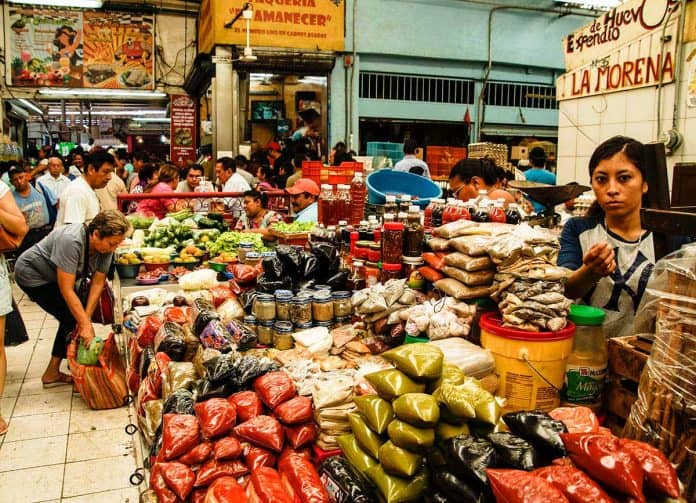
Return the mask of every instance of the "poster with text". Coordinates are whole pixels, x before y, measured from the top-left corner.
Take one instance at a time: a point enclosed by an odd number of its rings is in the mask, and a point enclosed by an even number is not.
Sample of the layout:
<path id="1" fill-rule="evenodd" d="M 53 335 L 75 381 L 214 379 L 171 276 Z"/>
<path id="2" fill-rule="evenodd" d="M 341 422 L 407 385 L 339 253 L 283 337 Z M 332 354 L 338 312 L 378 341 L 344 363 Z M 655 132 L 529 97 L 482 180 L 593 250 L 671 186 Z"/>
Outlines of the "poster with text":
<path id="1" fill-rule="evenodd" d="M 196 158 L 196 102 L 188 95 L 171 95 L 171 109 L 170 153 L 171 161 L 176 165 L 182 167 L 186 165 L 188 161 L 195 162 Z"/>
<path id="2" fill-rule="evenodd" d="M 13 86 L 82 87 L 83 56 L 83 30 L 82 13 L 78 11 L 44 8 L 20 7 L 12 5 L 8 9 L 7 29 L 9 49 L 10 82 Z"/>
<path id="3" fill-rule="evenodd" d="M 83 86 L 94 88 L 127 89 L 153 89 L 155 84 L 154 71 L 154 19 L 152 15 L 145 14 L 122 13 L 103 11 L 84 12 L 84 57 Z"/>

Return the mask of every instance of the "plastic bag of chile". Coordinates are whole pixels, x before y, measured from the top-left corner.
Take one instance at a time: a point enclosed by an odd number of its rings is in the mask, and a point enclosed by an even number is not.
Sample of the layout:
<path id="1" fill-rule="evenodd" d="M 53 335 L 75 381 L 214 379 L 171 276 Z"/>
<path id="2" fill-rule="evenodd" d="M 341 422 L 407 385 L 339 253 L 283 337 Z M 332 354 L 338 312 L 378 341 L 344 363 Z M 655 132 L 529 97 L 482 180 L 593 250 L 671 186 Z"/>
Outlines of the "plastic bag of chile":
<path id="1" fill-rule="evenodd" d="M 646 488 L 655 493 L 677 499 L 680 497 L 680 492 L 678 476 L 674 467 L 668 460 L 660 450 L 646 443 L 634 440 L 626 439 L 619 439 L 619 445 L 621 450 L 627 453 L 640 463 L 644 471 L 644 480 Z"/>
<path id="2" fill-rule="evenodd" d="M 295 498 L 292 490 L 284 485 L 280 475 L 275 469 L 268 467 L 260 467 L 252 471 L 250 482 L 247 487 L 247 493 L 250 503 L 295 503 Z"/>
<path id="3" fill-rule="evenodd" d="M 329 495 L 312 463 L 305 457 L 299 454 L 289 454 L 280 458 L 279 467 L 279 471 L 286 476 L 292 487 L 303 503 L 330 503 Z"/>
<path id="4" fill-rule="evenodd" d="M 613 503 L 614 500 L 593 480 L 581 470 L 571 465 L 559 465 L 555 464 L 550 466 L 538 469 L 531 473 L 546 480 L 564 493 L 567 499 L 572 503 L 584 503 L 588 502 L 597 503 Z"/>
<path id="5" fill-rule="evenodd" d="M 191 492 L 196 478 L 194 471 L 184 464 L 175 462 L 169 463 L 161 463 L 161 473 L 167 485 L 176 495 L 180 500 L 185 501 Z"/>
<path id="6" fill-rule="evenodd" d="M 204 503 L 245 503 L 248 501 L 243 488 L 242 488 L 234 477 L 225 476 L 217 479 L 210 485 L 205 495 Z"/>
<path id="7" fill-rule="evenodd" d="M 202 432 L 207 438 L 211 439 L 229 433 L 235 425 L 236 419 L 236 409 L 234 405 L 227 400 L 222 398 L 213 398 L 204 402 L 198 403 L 194 406 L 195 410 L 200 422 Z"/>
<path id="8" fill-rule="evenodd" d="M 486 469 L 486 473 L 497 502 L 514 503 L 568 503 L 567 499 L 560 490 L 553 485 L 542 478 L 525 471 L 509 469 Z"/>
<path id="9" fill-rule="evenodd" d="M 163 426 L 161 456 L 164 460 L 169 461 L 174 459 L 188 452 L 200 442 L 200 430 L 198 420 L 195 416 L 170 414 L 163 415 Z"/>

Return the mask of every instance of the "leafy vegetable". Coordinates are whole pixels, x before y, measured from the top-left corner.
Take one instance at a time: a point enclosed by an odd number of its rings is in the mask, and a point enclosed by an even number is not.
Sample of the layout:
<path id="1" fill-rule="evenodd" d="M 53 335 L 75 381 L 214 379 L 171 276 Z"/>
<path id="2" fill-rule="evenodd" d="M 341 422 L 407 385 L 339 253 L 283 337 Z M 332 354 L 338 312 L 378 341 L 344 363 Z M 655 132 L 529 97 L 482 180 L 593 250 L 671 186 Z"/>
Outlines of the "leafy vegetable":
<path id="1" fill-rule="evenodd" d="M 131 225 L 135 229 L 147 229 L 151 226 L 154 221 L 154 217 L 147 216 L 140 214 L 132 214 L 127 217 Z"/>
<path id="2" fill-rule="evenodd" d="M 222 233 L 215 241 L 210 241 L 206 243 L 206 247 L 213 256 L 223 252 L 236 252 L 241 242 L 252 242 L 256 251 L 268 251 L 269 249 L 265 245 L 260 234 L 252 233 L 244 233 L 232 231 Z"/>
<path id="3" fill-rule="evenodd" d="M 294 222 L 290 223 L 280 222 L 273 225 L 272 228 L 280 232 L 285 233 L 296 233 L 309 232 L 313 230 L 316 224 L 313 222 Z"/>

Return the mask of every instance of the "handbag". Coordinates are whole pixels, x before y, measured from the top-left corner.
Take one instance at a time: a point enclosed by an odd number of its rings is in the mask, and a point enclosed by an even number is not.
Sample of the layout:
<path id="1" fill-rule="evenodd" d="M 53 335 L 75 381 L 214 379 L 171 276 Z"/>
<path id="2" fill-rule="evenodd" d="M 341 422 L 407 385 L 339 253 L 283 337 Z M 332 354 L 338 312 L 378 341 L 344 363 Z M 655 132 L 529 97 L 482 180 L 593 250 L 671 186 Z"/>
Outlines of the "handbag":
<path id="1" fill-rule="evenodd" d="M 13 234 L 8 231 L 0 224 L 0 253 L 10 252 L 15 250 L 18 248 L 22 241 L 19 237 Z"/>
<path id="2" fill-rule="evenodd" d="M 97 359 L 97 365 L 82 365 L 77 360 L 78 346 L 79 342 L 75 331 L 68 346 L 67 356 L 75 387 L 89 407 L 96 410 L 117 408 L 126 405 L 128 397 L 128 393 L 125 370 L 120 358 L 114 334 L 110 333 L 104 342 L 102 349 Z"/>
<path id="3" fill-rule="evenodd" d="M 93 322 L 98 324 L 109 325 L 114 323 L 114 316 L 113 312 L 114 306 L 114 295 L 108 283 L 105 284 L 91 318 Z M 77 294 L 81 301 L 83 306 L 86 306 L 91 284 L 91 274 L 89 271 L 89 235 L 85 226 L 86 240 L 82 279 L 77 289 Z"/>

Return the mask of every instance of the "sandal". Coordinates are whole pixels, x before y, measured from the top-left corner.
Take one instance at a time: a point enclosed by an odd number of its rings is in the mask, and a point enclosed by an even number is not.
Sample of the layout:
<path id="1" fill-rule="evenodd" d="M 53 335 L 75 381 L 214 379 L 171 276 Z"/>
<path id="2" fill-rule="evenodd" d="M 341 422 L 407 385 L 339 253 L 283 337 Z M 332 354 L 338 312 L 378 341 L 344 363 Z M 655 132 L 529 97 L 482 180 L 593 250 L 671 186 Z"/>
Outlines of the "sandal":
<path id="1" fill-rule="evenodd" d="M 58 379 L 54 381 L 48 382 L 42 382 L 43 388 L 48 389 L 64 385 L 73 385 L 73 379 L 71 375 L 60 373 Z"/>

